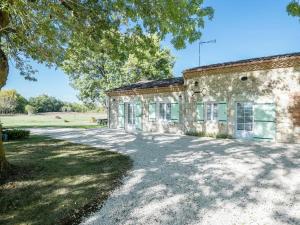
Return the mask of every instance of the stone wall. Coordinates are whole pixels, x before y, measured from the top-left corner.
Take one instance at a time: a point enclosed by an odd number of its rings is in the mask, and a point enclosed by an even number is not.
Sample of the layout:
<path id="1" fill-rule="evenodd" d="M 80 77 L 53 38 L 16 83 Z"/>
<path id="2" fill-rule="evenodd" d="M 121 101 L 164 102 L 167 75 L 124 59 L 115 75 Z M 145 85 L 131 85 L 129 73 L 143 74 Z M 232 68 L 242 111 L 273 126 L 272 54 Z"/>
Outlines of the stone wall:
<path id="1" fill-rule="evenodd" d="M 197 101 L 204 101 L 202 102 L 214 101 L 218 102 L 223 101 L 228 103 L 228 133 L 234 136 L 235 134 L 235 108 L 236 102 L 271 103 L 275 103 L 276 107 L 276 140 L 282 142 L 295 142 L 299 141 L 299 136 L 295 134 L 295 131 L 299 129 L 298 125 L 293 123 L 293 119 L 289 110 L 293 100 L 290 96 L 300 91 L 300 68 L 285 68 L 281 69 L 275 69 L 263 71 L 236 73 L 201 75 L 192 79 L 185 80 L 185 85 L 187 85 L 187 91 L 186 96 L 189 106 L 189 110 L 195 112 L 195 106 Z M 224 132 L 221 130 L 216 129 L 216 127 L 220 128 L 220 123 L 211 130 L 207 124 L 200 125 L 196 122 L 194 114 L 191 114 L 194 116 L 188 118 L 188 128 L 200 131 L 206 128 L 206 132 Z M 247 80 L 243 81 L 240 79 L 247 76 Z M 198 88 L 194 85 L 198 82 Z"/>
<path id="2" fill-rule="evenodd" d="M 110 97 L 109 101 L 111 106 L 110 115 L 110 121 L 112 121 L 109 128 L 118 128 L 118 124 L 114 122 L 118 120 L 118 106 L 120 102 L 124 103 L 140 101 L 142 102 L 142 131 L 149 132 L 154 132 L 177 133 L 183 133 L 183 125 L 182 121 L 184 120 L 183 113 L 184 92 L 172 92 L 170 93 L 160 93 L 140 95 L 118 96 Z M 172 103 L 177 102 L 179 103 L 179 115 L 180 115 L 178 123 L 172 122 L 161 121 L 159 117 L 159 108 L 158 104 L 161 102 L 168 102 Z M 150 102 L 157 102 L 156 111 L 156 120 L 154 121 L 149 120 L 148 106 Z M 127 117 L 125 116 L 125 129 L 127 126 Z M 125 115 L 127 114 L 127 107 L 125 107 Z"/>
<path id="3" fill-rule="evenodd" d="M 109 98 L 110 106 L 110 128 L 118 128 L 118 106 L 119 102 L 128 102 L 140 99 L 143 105 L 142 130 L 148 132 L 160 132 L 183 133 L 189 131 L 201 131 L 209 133 L 228 133 L 235 136 L 236 124 L 236 111 L 235 113 L 236 102 L 273 103 L 276 105 L 276 140 L 280 142 L 300 142 L 299 107 L 300 79 L 300 68 L 281 68 L 262 71 L 253 71 L 251 72 L 201 75 L 185 80 L 186 91 L 138 95 L 120 96 L 112 96 Z M 196 118 L 196 106 L 197 102 L 227 102 L 227 113 L 228 117 L 227 122 L 218 122 L 208 121 L 198 122 Z M 148 113 L 148 105 L 150 101 L 157 102 L 179 102 L 180 116 L 179 123 L 167 122 L 160 121 L 159 116 L 159 112 L 156 113 L 157 117 L 156 121 L 150 121 Z M 242 82 L 242 78 L 247 79 Z"/>

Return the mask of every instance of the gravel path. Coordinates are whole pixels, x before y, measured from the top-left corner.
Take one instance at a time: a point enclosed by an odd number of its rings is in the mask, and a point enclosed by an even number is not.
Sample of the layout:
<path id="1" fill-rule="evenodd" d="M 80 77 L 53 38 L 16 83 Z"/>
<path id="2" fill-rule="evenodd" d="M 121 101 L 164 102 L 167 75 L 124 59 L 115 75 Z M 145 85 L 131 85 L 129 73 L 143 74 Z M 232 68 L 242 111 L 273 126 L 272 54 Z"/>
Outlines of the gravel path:
<path id="1" fill-rule="evenodd" d="M 80 130 L 76 129 L 34 129 L 33 132 L 71 141 L 109 149 L 129 154 L 134 161 L 134 167 L 120 188 L 114 191 L 112 195 L 100 209 L 84 220 L 82 224 L 121 225 L 197 225 L 223 225 L 255 225 L 300 224 L 300 145 L 265 143 L 245 142 L 230 140 L 219 140 L 162 134 L 127 134 L 119 130 L 101 129 Z"/>

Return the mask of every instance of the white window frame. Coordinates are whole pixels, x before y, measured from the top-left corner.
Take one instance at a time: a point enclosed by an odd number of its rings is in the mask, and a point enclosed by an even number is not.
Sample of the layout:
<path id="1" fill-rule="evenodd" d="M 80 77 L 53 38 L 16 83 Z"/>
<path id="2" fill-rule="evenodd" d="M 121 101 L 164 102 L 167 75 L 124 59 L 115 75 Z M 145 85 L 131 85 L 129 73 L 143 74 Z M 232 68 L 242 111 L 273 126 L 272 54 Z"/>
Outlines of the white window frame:
<path id="1" fill-rule="evenodd" d="M 166 122 L 171 122 L 172 120 L 171 115 L 173 114 L 171 113 L 172 107 L 172 103 L 170 102 L 158 102 L 158 106 L 159 104 L 158 110 L 159 120 Z M 161 112 L 161 107 L 162 103 L 164 106 L 164 114 L 162 117 Z M 168 105 L 170 106 L 169 110 L 170 108 L 169 113 L 169 118 L 167 118 L 167 105 Z"/>
<path id="2" fill-rule="evenodd" d="M 135 104 L 131 102 L 128 102 L 127 105 L 127 124 L 131 125 L 135 125 L 135 112 L 136 114 L 135 109 Z M 132 108 L 131 119 L 129 116 L 129 108 L 132 107 L 131 110 Z"/>
<path id="3" fill-rule="evenodd" d="M 218 103 L 216 102 L 206 102 L 206 106 L 205 115 L 206 121 L 218 121 Z M 208 110 L 210 104 L 211 110 L 209 117 L 208 115 Z M 216 111 L 216 117 L 215 114 L 215 109 Z"/>
<path id="4" fill-rule="evenodd" d="M 235 117 L 236 129 L 235 127 L 236 132 L 248 132 L 249 134 L 253 134 L 254 130 L 254 107 L 255 103 L 251 101 L 238 101 L 240 102 L 235 102 L 235 108 L 236 114 L 235 112 Z M 251 104 L 252 112 L 251 111 L 252 117 L 252 121 L 250 122 L 238 123 L 238 106 L 237 106 L 239 103 L 244 105 L 245 104 Z M 246 125 L 245 127 L 246 124 L 251 124 L 252 126 L 251 130 L 249 130 L 245 129 Z M 240 130 L 238 128 L 238 124 L 242 124 L 244 125 L 244 129 Z M 245 112 L 244 113 L 244 118 L 243 116 L 244 120 L 246 116 L 245 117 Z M 244 107 L 243 110 L 243 111 L 245 111 Z"/>

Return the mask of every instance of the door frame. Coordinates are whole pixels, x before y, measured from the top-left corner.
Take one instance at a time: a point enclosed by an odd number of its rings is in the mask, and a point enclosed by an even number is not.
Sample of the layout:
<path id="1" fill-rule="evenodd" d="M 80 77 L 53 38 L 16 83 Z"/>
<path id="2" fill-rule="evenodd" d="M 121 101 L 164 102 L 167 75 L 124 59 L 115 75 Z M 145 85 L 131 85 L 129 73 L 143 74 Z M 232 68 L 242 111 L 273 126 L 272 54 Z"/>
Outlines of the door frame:
<path id="1" fill-rule="evenodd" d="M 256 104 L 252 101 L 248 101 L 244 100 L 245 101 L 235 101 L 235 133 L 235 137 L 239 139 L 254 139 L 254 104 Z M 238 127 L 237 119 L 238 115 L 237 104 L 239 103 L 251 103 L 252 107 L 252 131 L 245 131 L 245 128 L 243 131 L 244 134 L 241 135 L 237 129 Z"/>
<path id="2" fill-rule="evenodd" d="M 136 130 L 135 117 L 135 103 L 134 101 L 130 101 L 125 103 L 125 121 L 126 119 L 125 123 L 125 127 L 126 131 L 133 132 L 137 131 Z M 132 105 L 132 109 L 133 115 L 132 113 L 133 124 L 129 124 L 128 122 L 129 118 L 129 105 Z"/>

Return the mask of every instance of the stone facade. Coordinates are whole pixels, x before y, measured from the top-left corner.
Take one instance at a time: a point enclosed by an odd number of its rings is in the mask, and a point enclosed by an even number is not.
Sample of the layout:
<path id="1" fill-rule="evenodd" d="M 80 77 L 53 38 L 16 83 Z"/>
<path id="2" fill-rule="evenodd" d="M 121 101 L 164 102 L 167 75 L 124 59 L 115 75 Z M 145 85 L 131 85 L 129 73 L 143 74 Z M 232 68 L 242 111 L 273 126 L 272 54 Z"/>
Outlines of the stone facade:
<path id="1" fill-rule="evenodd" d="M 205 102 L 226 102 L 228 106 L 227 108 L 228 124 L 228 133 L 235 137 L 236 125 L 236 102 L 269 103 L 274 103 L 276 116 L 276 134 L 275 139 L 280 142 L 299 142 L 299 124 L 295 121 L 296 117 L 299 113 L 299 107 L 293 107 L 299 103 L 299 98 L 291 98 L 300 93 L 300 68 L 292 68 L 285 68 L 238 73 L 219 74 L 209 75 L 203 75 L 186 80 L 187 91 L 186 92 L 188 105 L 186 114 L 193 115 L 187 118 L 188 128 L 202 131 L 222 133 L 227 128 L 227 124 L 220 122 L 212 125 L 210 121 L 205 121 L 201 124 L 195 122 L 195 108 L 196 102 L 200 101 Z M 241 79 L 246 76 L 248 80 L 242 81 Z M 198 82 L 199 86 L 195 88 L 195 82 Z M 199 92 L 196 94 L 193 92 Z"/>
<path id="2" fill-rule="evenodd" d="M 276 68 L 263 68 L 263 70 L 251 70 L 247 71 L 222 69 L 213 71 L 206 72 L 202 70 L 188 70 L 184 72 L 184 83 L 181 88 L 166 90 L 160 92 L 160 88 L 149 88 L 140 93 L 138 91 L 130 93 L 109 93 L 109 126 L 112 128 L 119 128 L 118 119 L 118 107 L 120 103 L 124 103 L 125 110 L 124 113 L 124 128 L 129 131 L 126 116 L 128 113 L 127 103 L 139 101 L 142 105 L 142 126 L 141 130 L 147 132 L 159 132 L 184 133 L 189 131 L 196 132 L 203 132 L 211 134 L 224 133 L 230 134 L 234 137 L 239 137 L 237 130 L 237 110 L 238 103 L 246 103 L 253 107 L 253 113 L 255 113 L 255 106 L 259 107 L 271 105 L 274 109 L 274 126 L 272 121 L 256 121 L 257 124 L 261 124 L 265 127 L 264 123 L 269 123 L 273 126 L 274 134 L 271 139 L 281 142 L 300 142 L 300 63 L 292 66 Z M 179 120 L 175 122 L 162 120 L 160 119 L 159 104 L 177 102 L 179 106 Z M 213 114 L 207 112 L 215 102 L 217 108 L 223 103 L 226 116 L 226 120 L 209 120 L 207 117 Z M 155 120 L 149 120 L 149 103 L 157 103 Z M 203 119 L 199 120 L 197 114 L 197 108 L 200 104 L 201 111 L 203 108 Z M 249 126 L 255 126 L 255 117 L 253 121 Z M 245 115 L 247 109 L 245 105 Z"/>
<path id="3" fill-rule="evenodd" d="M 118 118 L 118 107 L 120 103 L 125 103 L 125 108 L 124 112 L 125 116 L 125 121 L 124 128 L 128 131 L 128 121 L 127 117 L 128 113 L 128 109 L 127 104 L 132 103 L 138 101 L 142 102 L 142 131 L 149 132 L 157 132 L 180 133 L 184 133 L 185 127 L 184 129 L 183 123 L 180 122 L 184 120 L 184 112 L 183 105 L 185 105 L 183 96 L 185 96 L 185 92 L 181 91 L 182 92 L 171 92 L 151 94 L 137 95 L 122 96 L 110 97 L 109 100 L 109 128 L 120 128 L 118 122 L 117 124 Z M 149 120 L 149 111 L 148 109 L 151 102 L 157 103 L 156 111 L 156 115 L 160 115 L 159 114 L 159 110 L 158 103 L 170 103 L 179 102 L 179 122 L 169 122 L 161 120 L 159 116 L 154 120 Z"/>

